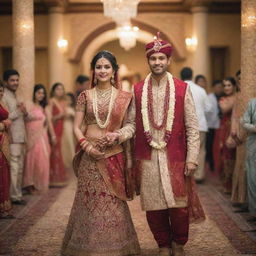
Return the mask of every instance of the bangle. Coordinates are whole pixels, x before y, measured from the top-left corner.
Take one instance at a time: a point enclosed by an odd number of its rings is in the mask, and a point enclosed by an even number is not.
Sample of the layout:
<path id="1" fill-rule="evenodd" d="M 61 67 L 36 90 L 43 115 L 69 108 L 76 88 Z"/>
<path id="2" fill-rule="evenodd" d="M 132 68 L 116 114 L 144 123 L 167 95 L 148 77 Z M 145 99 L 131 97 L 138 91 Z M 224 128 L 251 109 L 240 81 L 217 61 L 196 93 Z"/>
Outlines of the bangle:
<path id="1" fill-rule="evenodd" d="M 80 146 L 82 143 L 82 142 L 86 141 L 86 138 L 84 137 L 80 139 L 79 142 Z"/>
<path id="2" fill-rule="evenodd" d="M 87 141 L 83 141 L 80 145 L 80 147 L 84 148 L 82 147 L 86 146 L 85 147 L 89 145 L 89 142 Z"/>
<path id="3" fill-rule="evenodd" d="M 87 146 L 85 150 L 88 155 L 89 155 L 89 154 L 93 147 L 94 146 L 90 145 L 88 147 Z"/>

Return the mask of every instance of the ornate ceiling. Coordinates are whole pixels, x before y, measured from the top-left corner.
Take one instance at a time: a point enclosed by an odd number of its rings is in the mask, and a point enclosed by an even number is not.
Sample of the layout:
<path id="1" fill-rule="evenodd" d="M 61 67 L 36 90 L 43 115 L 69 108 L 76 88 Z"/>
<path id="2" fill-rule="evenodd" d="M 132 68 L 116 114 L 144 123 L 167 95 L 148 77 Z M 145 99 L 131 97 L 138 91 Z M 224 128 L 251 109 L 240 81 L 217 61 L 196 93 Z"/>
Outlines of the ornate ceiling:
<path id="1" fill-rule="evenodd" d="M 199 5 L 205 5 L 209 7 L 209 11 L 213 13 L 240 13 L 241 0 L 141 0 L 138 7 L 138 12 L 190 12 L 191 7 Z M 34 0 L 35 4 L 35 13 L 48 13 L 49 8 L 56 6 L 61 6 L 65 8 L 65 12 L 69 13 L 80 12 L 102 12 L 103 10 L 102 4 L 100 0 Z M 0 14 L 11 14 L 11 0 L 0 0 Z"/>

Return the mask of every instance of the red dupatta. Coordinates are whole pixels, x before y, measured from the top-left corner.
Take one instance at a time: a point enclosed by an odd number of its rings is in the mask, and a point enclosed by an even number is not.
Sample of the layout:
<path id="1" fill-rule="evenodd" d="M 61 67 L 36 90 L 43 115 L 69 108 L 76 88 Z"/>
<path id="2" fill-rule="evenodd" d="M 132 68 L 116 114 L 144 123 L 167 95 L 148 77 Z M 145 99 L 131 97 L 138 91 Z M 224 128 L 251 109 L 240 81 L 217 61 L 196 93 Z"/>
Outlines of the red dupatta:
<path id="1" fill-rule="evenodd" d="M 130 200 L 133 194 L 130 187 L 131 182 L 129 180 L 130 174 L 130 170 L 126 166 L 126 161 L 124 151 L 110 156 L 104 159 L 99 160 L 96 164 L 107 186 L 111 193 L 117 197 L 122 200 Z M 113 107 L 111 113 L 110 122 L 106 130 L 110 132 L 113 132 L 121 128 L 126 114 L 127 110 L 132 98 L 132 94 L 124 91 L 118 90 L 116 98 L 114 102 Z M 75 156 L 73 162 L 74 171 L 78 170 L 79 164 L 84 151 L 80 150 Z"/>

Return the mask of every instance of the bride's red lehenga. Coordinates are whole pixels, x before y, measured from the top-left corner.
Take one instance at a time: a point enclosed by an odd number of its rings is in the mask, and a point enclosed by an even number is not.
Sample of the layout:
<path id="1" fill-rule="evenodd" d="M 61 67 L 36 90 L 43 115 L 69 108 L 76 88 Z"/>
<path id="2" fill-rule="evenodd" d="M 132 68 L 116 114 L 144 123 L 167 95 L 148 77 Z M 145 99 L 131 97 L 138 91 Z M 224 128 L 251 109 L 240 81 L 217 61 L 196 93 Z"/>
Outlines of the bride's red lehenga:
<path id="1" fill-rule="evenodd" d="M 8 215 L 11 208 L 11 204 L 9 195 L 10 183 L 10 173 L 8 160 L 9 156 L 9 145 L 7 132 L 5 129 L 4 131 L 0 131 L 0 216 L 4 217 L 4 216 Z M 0 123 L 4 122 L 3 121 L 8 119 L 8 115 L 9 115 L 8 111 L 0 104 Z"/>
<path id="2" fill-rule="evenodd" d="M 126 183 L 127 171 L 125 167 L 126 161 L 123 146 L 119 144 L 106 150 L 106 158 L 100 161 L 96 161 L 81 150 L 76 156 L 74 160 L 74 170 L 78 178 L 77 189 L 74 202 L 62 247 L 62 256 L 111 256 L 132 255 L 139 254 L 140 249 L 136 233 L 133 225 L 128 206 L 125 200 L 128 200 Z M 105 90 L 93 89 L 82 92 L 78 99 L 76 111 L 83 111 L 86 123 L 85 138 L 93 144 L 108 131 L 114 131 L 118 130 L 128 138 L 132 137 L 134 130 L 127 117 L 122 128 L 123 120 L 131 98 L 131 94 L 126 92 L 122 92 L 114 88 Z M 93 90 L 97 90 L 97 96 L 98 116 L 102 121 L 107 119 L 109 106 L 112 90 L 115 95 L 115 99 L 111 114 L 109 126 L 105 129 L 100 128 L 97 124 L 93 109 Z"/>

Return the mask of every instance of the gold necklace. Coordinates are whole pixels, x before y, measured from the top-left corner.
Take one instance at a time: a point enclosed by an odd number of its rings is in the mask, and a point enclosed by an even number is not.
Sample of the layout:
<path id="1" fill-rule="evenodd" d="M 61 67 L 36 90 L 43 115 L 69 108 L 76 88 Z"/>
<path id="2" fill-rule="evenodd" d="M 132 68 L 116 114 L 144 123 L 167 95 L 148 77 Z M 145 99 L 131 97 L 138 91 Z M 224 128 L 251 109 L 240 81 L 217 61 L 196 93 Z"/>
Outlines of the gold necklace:
<path id="1" fill-rule="evenodd" d="M 108 125 L 110 120 L 111 112 L 113 106 L 114 100 L 114 91 L 112 86 L 111 89 L 111 95 L 109 103 L 107 117 L 105 121 L 106 122 L 101 122 L 103 121 L 99 118 L 98 111 L 98 97 L 96 88 L 93 88 L 93 110 L 95 117 L 97 123 L 100 128 L 105 129 Z"/>

